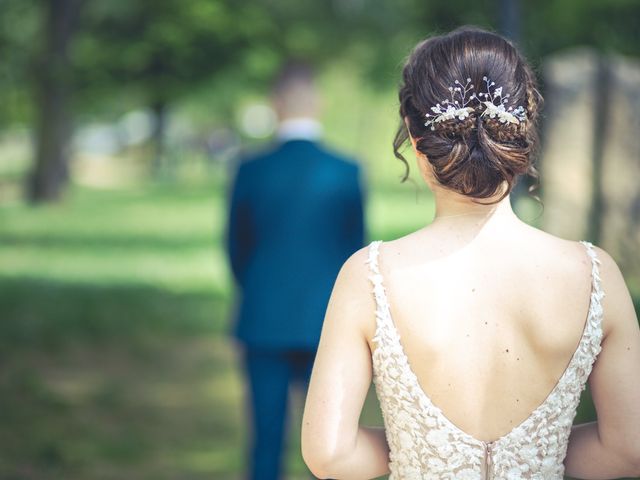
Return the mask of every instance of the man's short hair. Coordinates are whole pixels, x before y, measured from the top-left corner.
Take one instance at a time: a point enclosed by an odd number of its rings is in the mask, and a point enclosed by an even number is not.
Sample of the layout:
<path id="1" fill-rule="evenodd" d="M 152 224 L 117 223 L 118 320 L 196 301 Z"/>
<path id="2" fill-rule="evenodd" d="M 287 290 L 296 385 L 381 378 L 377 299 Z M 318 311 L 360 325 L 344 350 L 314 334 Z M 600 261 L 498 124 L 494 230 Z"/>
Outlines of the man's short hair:
<path id="1" fill-rule="evenodd" d="M 272 90 L 275 95 L 279 95 L 293 88 L 301 86 L 313 87 L 315 74 L 313 69 L 310 64 L 305 61 L 299 60 L 289 60 L 283 67 L 275 78 Z"/>

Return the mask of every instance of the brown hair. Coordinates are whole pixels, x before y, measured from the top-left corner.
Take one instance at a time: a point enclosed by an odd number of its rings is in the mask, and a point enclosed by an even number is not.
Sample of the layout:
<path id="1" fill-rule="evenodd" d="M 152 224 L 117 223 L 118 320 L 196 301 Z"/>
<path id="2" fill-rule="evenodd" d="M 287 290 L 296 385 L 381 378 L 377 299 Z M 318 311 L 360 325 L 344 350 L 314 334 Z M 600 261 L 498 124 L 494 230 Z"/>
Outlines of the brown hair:
<path id="1" fill-rule="evenodd" d="M 488 198 L 497 194 L 506 180 L 507 188 L 495 203 L 507 197 L 521 175 L 530 175 L 537 183 L 528 188 L 530 192 L 537 187 L 538 173 L 534 165 L 539 139 L 537 131 L 538 112 L 544 100 L 537 89 L 535 76 L 531 68 L 513 44 L 502 36 L 474 26 L 462 26 L 444 35 L 427 38 L 417 45 L 404 65 L 399 93 L 401 124 L 393 143 L 395 156 L 405 164 L 406 170 L 402 182 L 409 176 L 409 164 L 399 151 L 411 134 L 416 140 L 416 148 L 427 157 L 433 168 L 434 176 L 444 187 L 473 198 Z M 473 113 L 463 120 L 457 118 L 439 122 L 434 130 L 424 124 L 432 108 L 450 96 L 449 88 L 458 80 L 463 84 L 468 77 L 475 88 L 475 93 L 486 92 L 485 76 L 503 88 L 504 95 L 509 94 L 509 104 L 524 106 L 527 119 L 518 123 L 501 123 L 496 119 Z"/>

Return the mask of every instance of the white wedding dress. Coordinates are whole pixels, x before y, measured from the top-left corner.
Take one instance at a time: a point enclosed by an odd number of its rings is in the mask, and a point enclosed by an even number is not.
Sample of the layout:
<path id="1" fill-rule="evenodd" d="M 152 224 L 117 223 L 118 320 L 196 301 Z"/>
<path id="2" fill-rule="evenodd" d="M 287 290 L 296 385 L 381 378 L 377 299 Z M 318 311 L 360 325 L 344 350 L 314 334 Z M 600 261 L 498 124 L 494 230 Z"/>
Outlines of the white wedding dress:
<path id="1" fill-rule="evenodd" d="M 382 411 L 386 435 L 390 450 L 390 480 L 441 480 L 445 479 L 466 480 L 492 479 L 509 480 L 531 479 L 540 480 L 562 480 L 569 435 L 580 397 L 597 356 L 601 349 L 603 312 L 601 303 L 604 293 L 601 287 L 598 266 L 600 262 L 591 243 L 581 240 L 592 262 L 592 288 L 588 315 L 580 342 L 568 366 L 547 398 L 520 424 L 494 442 L 481 441 L 457 428 L 430 399 L 420 386 L 417 377 L 410 367 L 391 314 L 378 264 L 378 249 L 381 241 L 374 241 L 369 246 L 368 260 L 376 303 L 376 347 L 373 354 L 373 380 Z"/>

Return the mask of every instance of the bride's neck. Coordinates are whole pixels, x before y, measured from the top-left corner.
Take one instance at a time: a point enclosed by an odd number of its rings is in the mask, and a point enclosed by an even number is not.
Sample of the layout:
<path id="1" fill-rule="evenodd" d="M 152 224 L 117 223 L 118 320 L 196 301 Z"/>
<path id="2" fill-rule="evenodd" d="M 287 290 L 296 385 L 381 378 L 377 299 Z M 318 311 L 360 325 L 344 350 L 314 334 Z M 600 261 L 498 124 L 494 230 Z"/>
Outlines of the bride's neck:
<path id="1" fill-rule="evenodd" d="M 449 218 L 456 218 L 463 222 L 466 221 L 475 222 L 479 220 L 485 220 L 495 215 L 516 217 L 511 205 L 509 194 L 498 203 L 490 204 L 484 204 L 476 203 L 466 196 L 452 192 L 434 191 L 436 208 L 434 220 Z M 480 199 L 481 202 L 486 203 L 494 199 Z"/>

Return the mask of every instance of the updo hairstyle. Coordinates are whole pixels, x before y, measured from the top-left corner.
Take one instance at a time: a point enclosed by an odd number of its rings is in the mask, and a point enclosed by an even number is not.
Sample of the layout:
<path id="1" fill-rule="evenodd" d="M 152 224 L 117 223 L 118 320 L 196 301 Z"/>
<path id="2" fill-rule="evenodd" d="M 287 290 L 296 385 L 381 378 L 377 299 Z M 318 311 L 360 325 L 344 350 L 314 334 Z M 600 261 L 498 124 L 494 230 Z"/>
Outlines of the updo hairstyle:
<path id="1" fill-rule="evenodd" d="M 499 35 L 474 26 L 463 26 L 447 34 L 428 38 L 417 45 L 404 65 L 399 93 L 401 124 L 393 143 L 395 156 L 405 164 L 406 170 L 402 182 L 409 176 L 409 164 L 400 152 L 410 133 L 416 141 L 416 149 L 427 157 L 436 179 L 444 187 L 474 199 L 486 199 L 502 192 L 498 199 L 488 204 L 497 203 L 510 193 L 520 176 L 529 175 L 537 183 L 529 188 L 529 193 L 537 187 L 538 173 L 534 165 L 539 141 L 537 126 L 538 114 L 544 100 L 537 88 L 535 76 L 526 61 L 510 41 Z M 468 78 L 473 85 L 475 94 L 481 96 L 489 93 L 485 79 L 495 82 L 495 87 L 502 87 L 502 96 L 508 95 L 509 105 L 523 106 L 527 119 L 517 123 L 503 122 L 482 113 L 481 102 L 475 103 L 476 108 L 464 119 L 451 118 L 426 126 L 427 114 L 432 113 L 432 107 L 451 97 L 451 88 L 464 83 Z"/>

